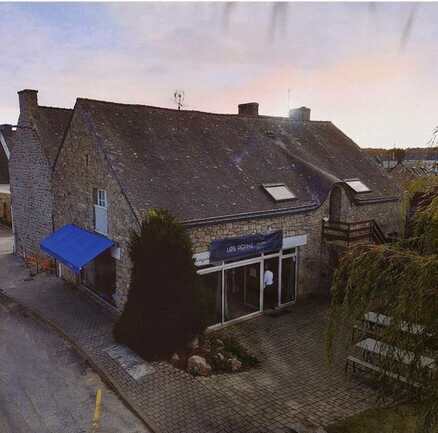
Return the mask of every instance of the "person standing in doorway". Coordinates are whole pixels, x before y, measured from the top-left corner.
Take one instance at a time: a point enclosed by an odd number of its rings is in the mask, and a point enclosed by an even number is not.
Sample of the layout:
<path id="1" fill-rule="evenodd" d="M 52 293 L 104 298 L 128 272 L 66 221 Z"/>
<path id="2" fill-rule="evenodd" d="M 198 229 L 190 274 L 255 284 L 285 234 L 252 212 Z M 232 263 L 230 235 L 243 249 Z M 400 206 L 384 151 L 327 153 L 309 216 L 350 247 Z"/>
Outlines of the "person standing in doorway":
<path id="1" fill-rule="evenodd" d="M 269 289 L 273 284 L 273 273 L 268 266 L 265 268 L 264 277 L 264 289 Z"/>
<path id="2" fill-rule="evenodd" d="M 274 276 L 269 266 L 266 266 L 265 269 L 263 281 L 264 281 L 264 290 L 265 308 L 273 308 L 274 306 L 274 301 L 275 295 L 274 290 Z"/>

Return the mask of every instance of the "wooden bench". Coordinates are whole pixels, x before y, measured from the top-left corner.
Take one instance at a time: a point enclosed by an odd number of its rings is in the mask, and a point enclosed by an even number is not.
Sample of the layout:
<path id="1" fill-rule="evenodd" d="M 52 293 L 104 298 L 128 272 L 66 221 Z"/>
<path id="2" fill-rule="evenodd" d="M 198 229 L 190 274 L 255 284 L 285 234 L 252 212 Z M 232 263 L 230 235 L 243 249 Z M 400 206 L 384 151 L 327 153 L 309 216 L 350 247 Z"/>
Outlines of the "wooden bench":
<path id="1" fill-rule="evenodd" d="M 354 374 L 358 368 L 364 371 L 369 371 L 375 373 L 382 374 L 382 373 L 386 376 L 390 377 L 392 379 L 397 380 L 411 386 L 420 387 L 420 384 L 413 382 L 414 383 L 409 382 L 407 378 L 403 376 L 387 371 L 385 371 L 379 367 L 354 356 L 348 356 L 346 359 L 346 364 L 345 369 L 347 373 L 350 365 Z"/>
<path id="2" fill-rule="evenodd" d="M 383 357 L 392 356 L 396 360 L 401 362 L 406 365 L 410 365 L 415 359 L 415 355 L 414 353 L 397 348 L 372 338 L 367 338 L 356 344 L 356 347 L 360 349 L 365 353 L 374 354 L 378 356 L 385 356 Z M 420 364 L 422 368 L 435 369 L 435 360 L 427 356 L 420 356 Z"/>
<path id="3" fill-rule="evenodd" d="M 391 324 L 392 318 L 383 314 L 373 312 L 369 312 L 364 314 L 364 321 L 367 322 L 372 326 L 389 327 Z M 410 333 L 414 335 L 418 335 L 423 333 L 425 328 L 422 325 L 409 323 L 410 322 L 403 321 L 400 326 L 400 328 L 403 332 Z"/>

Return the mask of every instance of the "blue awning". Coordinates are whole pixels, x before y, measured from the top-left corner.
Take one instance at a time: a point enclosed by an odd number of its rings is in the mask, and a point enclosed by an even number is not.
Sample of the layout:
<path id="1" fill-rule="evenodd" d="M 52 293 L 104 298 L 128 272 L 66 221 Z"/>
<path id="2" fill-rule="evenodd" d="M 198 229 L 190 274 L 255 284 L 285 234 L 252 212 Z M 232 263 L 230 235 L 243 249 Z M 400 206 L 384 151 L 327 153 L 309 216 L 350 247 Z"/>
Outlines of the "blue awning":
<path id="1" fill-rule="evenodd" d="M 83 267 L 94 259 L 103 252 L 113 246 L 114 242 L 102 235 L 84 230 L 74 225 L 70 224 L 62 227 L 47 237 L 41 242 L 40 246 L 42 250 L 67 266 L 76 273 L 79 273 Z"/>

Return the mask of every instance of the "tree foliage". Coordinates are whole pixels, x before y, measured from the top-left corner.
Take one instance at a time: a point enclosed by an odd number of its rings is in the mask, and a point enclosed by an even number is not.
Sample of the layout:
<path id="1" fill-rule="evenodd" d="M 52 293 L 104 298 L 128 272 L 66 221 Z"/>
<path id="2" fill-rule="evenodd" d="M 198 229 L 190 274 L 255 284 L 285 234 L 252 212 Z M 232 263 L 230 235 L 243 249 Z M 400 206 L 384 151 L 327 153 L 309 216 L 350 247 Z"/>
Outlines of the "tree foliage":
<path id="1" fill-rule="evenodd" d="M 175 218 L 165 210 L 151 210 L 143 222 L 140 233 L 132 232 L 129 252 L 132 264 L 130 288 L 126 305 L 113 331 L 116 341 L 126 345 L 147 360 L 168 358 L 174 352 L 185 349 L 189 342 L 205 329 L 204 306 L 199 292 L 195 268 L 192 257 L 192 246 L 190 238 L 183 226 L 176 222 Z"/>
<path id="2" fill-rule="evenodd" d="M 349 330 L 362 321 L 365 313 L 371 311 L 381 313 L 392 318 L 390 325 L 381 330 L 378 338 L 394 349 L 392 353 L 378 359 L 381 369 L 406 377 L 412 386 L 408 387 L 381 374 L 377 381 L 381 395 L 389 395 L 396 398 L 403 396 L 415 399 L 422 411 L 419 431 L 438 432 L 438 369 L 432 370 L 422 367 L 421 360 L 424 355 L 433 358 L 438 366 L 438 194 L 433 180 L 428 184 L 422 181 L 420 185 L 422 199 L 415 202 L 416 208 L 409 237 L 397 243 L 382 245 L 365 245 L 359 246 L 347 253 L 342 259 L 334 275 L 332 290 L 332 301 L 327 338 L 328 355 L 332 354 L 334 337 L 343 335 L 347 345 L 353 345 L 351 333 L 343 331 Z M 400 350 L 413 353 L 412 362 L 407 366 L 399 361 Z M 409 200 L 418 199 L 418 189 L 411 185 Z M 417 324 L 422 327 L 422 332 L 415 332 Z"/>

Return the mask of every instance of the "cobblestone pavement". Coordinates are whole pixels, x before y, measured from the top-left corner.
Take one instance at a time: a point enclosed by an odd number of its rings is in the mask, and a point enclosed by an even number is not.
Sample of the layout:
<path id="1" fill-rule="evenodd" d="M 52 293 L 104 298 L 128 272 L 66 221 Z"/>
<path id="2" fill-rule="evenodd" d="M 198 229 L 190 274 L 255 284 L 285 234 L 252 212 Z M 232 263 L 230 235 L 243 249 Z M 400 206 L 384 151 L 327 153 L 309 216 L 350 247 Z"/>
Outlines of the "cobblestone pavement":
<path id="1" fill-rule="evenodd" d="M 375 403 L 373 393 L 366 387 L 350 380 L 344 374 L 342 355 L 336 359 L 332 368 L 326 367 L 324 353 L 324 331 L 327 305 L 315 303 L 293 307 L 289 313 L 276 318 L 267 316 L 227 328 L 224 332 L 234 334 L 261 359 L 261 367 L 232 375 L 219 375 L 208 378 L 195 378 L 165 363 L 153 363 L 154 372 L 136 381 L 114 360 L 103 350 L 114 344 L 111 333 L 114 318 L 109 313 L 82 293 L 68 286 L 54 276 L 40 275 L 30 280 L 21 260 L 11 255 L 2 255 L 0 259 L 0 290 L 32 309 L 61 328 L 109 377 L 118 390 L 148 421 L 154 431 L 166 433 L 271 433 L 301 432 L 305 426 L 323 425 L 367 408 Z"/>

